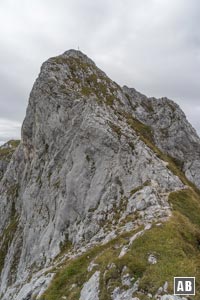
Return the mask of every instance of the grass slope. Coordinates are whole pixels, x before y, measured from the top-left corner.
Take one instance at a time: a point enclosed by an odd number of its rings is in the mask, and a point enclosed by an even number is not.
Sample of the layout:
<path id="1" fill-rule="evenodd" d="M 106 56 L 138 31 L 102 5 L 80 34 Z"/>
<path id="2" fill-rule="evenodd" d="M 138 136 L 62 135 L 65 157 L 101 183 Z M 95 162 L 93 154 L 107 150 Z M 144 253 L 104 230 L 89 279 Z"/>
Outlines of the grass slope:
<path id="1" fill-rule="evenodd" d="M 0 147 L 0 160 L 10 161 L 9 160 L 11 159 L 12 155 L 16 149 L 20 142 L 19 140 L 11 140 L 6 143 L 9 146 L 5 148 L 3 147 L 4 145 Z"/>
<path id="2" fill-rule="evenodd" d="M 65 296 L 69 300 L 75 300 L 79 299 L 81 289 L 83 285 L 97 269 L 101 271 L 100 286 L 101 284 L 100 300 L 111 300 L 110 294 L 116 286 L 122 286 L 121 278 L 123 267 L 127 266 L 127 272 L 136 280 L 140 278 L 139 288 L 144 294 L 139 293 L 134 295 L 143 300 L 148 299 L 147 294 L 150 293 L 155 294 L 159 287 L 164 285 L 166 280 L 169 284 L 168 292 L 173 294 L 173 278 L 176 276 L 196 276 L 196 296 L 191 297 L 191 299 L 199 299 L 200 295 L 200 200 L 198 194 L 190 188 L 188 189 L 176 192 L 170 194 L 169 200 L 172 205 L 174 210 L 173 215 L 168 222 L 161 224 L 154 224 L 151 229 L 145 232 L 144 235 L 135 240 L 126 255 L 121 258 L 118 257 L 121 250 L 122 246 L 127 244 L 130 237 L 135 233 L 134 231 L 120 236 L 118 238 L 103 246 L 98 246 L 90 250 L 85 254 L 74 260 L 66 262 L 56 274 L 49 288 L 41 298 L 41 300 L 54 300 L 59 299 Z M 157 258 L 157 264 L 152 265 L 148 263 L 148 256 L 153 253 Z M 86 271 L 91 261 L 98 265 L 90 272 Z"/>

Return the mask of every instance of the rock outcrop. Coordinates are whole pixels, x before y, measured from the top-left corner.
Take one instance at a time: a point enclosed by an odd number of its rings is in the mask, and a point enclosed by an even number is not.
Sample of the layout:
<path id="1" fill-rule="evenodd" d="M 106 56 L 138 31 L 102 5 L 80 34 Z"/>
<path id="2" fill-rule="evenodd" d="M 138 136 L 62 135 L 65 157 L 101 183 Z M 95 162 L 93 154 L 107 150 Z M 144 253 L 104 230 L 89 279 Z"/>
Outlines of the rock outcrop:
<path id="1" fill-rule="evenodd" d="M 171 156 L 183 171 L 188 179 L 200 188 L 200 139 L 195 130 L 187 120 L 184 113 L 176 103 L 166 98 L 157 99 L 155 98 L 148 98 L 132 88 L 131 89 L 125 86 L 123 90 L 129 100 L 130 105 L 133 109 L 133 115 L 144 124 L 151 125 L 154 142 L 163 152 Z"/>
<path id="2" fill-rule="evenodd" d="M 142 234 L 151 228 L 151 224 L 166 222 L 173 213 L 167 196 L 172 192 L 184 189 L 186 183 L 174 173 L 169 163 L 158 153 L 158 149 L 178 160 L 188 179 L 200 187 L 200 173 L 198 169 L 200 140 L 177 105 L 166 99 L 149 99 L 132 89 L 122 88 L 110 79 L 85 54 L 71 49 L 60 56 L 52 58 L 45 62 L 31 92 L 26 115 L 22 128 L 22 139 L 9 164 L 0 183 L 0 237 L 1 258 L 0 269 L 1 273 L 0 282 L 1 299 L 6 300 L 39 299 L 51 280 L 55 272 L 50 269 L 57 266 L 56 259 L 60 255 L 69 259 L 80 255 L 95 245 L 106 245 L 121 234 L 133 231 L 143 226 Z M 81 299 L 99 299 L 101 285 L 92 282 L 99 280 L 101 272 L 97 270 L 79 291 Z M 131 295 L 138 290 L 138 281 L 126 291 L 118 287 L 113 287 L 110 295 L 116 295 L 115 299 L 122 299 L 123 293 Z M 135 239 L 134 237 L 125 248 L 124 253 L 121 257 L 125 257 Z M 66 244 L 70 245 L 70 251 L 65 250 Z M 86 296 L 88 287 L 91 291 Z"/>

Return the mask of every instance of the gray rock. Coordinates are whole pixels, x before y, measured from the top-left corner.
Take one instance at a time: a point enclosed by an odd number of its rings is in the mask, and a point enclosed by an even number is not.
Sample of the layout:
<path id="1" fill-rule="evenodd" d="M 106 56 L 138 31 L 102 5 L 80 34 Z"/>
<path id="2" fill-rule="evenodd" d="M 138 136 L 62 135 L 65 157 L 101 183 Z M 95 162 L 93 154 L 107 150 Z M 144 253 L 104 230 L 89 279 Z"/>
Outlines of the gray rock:
<path id="1" fill-rule="evenodd" d="M 118 287 L 114 289 L 113 294 L 112 292 L 111 298 L 114 300 L 131 300 L 135 299 L 133 297 L 133 293 L 137 291 L 138 289 L 139 280 L 137 280 L 133 285 L 132 287 L 126 290 L 124 290 Z"/>
<path id="2" fill-rule="evenodd" d="M 99 286 L 100 272 L 98 271 L 96 271 L 89 280 L 84 285 L 81 291 L 81 292 L 79 300 L 99 300 Z"/>
<path id="3" fill-rule="evenodd" d="M 128 245 L 125 245 L 123 246 L 119 255 L 119 258 L 123 257 L 128 251 L 130 247 L 136 239 L 143 235 L 145 231 L 145 229 L 143 230 L 142 230 L 133 235 L 130 239 Z M 147 228 L 146 230 L 148 230 L 148 226 Z"/>
<path id="4" fill-rule="evenodd" d="M 98 243 L 106 243 L 116 237 L 116 233 L 139 227 L 134 222 L 121 228 L 119 223 L 132 214 L 138 214 L 139 224 L 150 230 L 151 222 L 164 221 L 172 214 L 167 200 L 170 192 L 184 188 L 182 181 L 168 169 L 166 162 L 162 161 L 142 140 L 137 131 L 129 125 L 126 115 L 135 101 L 138 107 L 132 114 L 145 123 L 149 123 L 152 116 L 147 113 L 142 96 L 129 91 L 131 101 L 128 100 L 123 90 L 95 65 L 89 58 L 79 51 L 71 50 L 60 56 L 52 58 L 45 62 L 31 92 L 25 119 L 23 123 L 21 143 L 13 154 L 0 182 L 0 236 L 5 235 L 5 229 L 13 221 L 15 225 L 4 261 L 0 279 L 0 292 L 2 300 L 22 299 L 28 295 L 38 296 L 46 287 L 49 279 L 42 284 L 39 280 L 45 276 L 37 273 L 53 265 L 55 257 L 60 253 L 61 246 L 70 241 L 73 247 L 81 253 L 86 252 L 89 247 Z M 166 145 L 174 146 L 176 141 L 172 138 L 160 144 L 158 140 L 162 138 L 153 126 L 163 128 L 170 126 L 170 134 L 174 134 L 180 124 L 188 127 L 180 132 L 177 141 L 191 134 L 190 147 L 186 144 L 181 149 L 177 148 L 171 155 L 183 157 L 186 162 L 184 166 L 187 176 L 193 178 L 193 182 L 198 182 L 197 170 L 192 164 L 188 165 L 190 156 L 188 151 L 198 150 L 199 139 L 185 120 L 184 116 L 177 106 L 173 106 L 177 111 L 176 116 L 183 119 L 172 124 L 168 116 L 171 109 L 167 100 L 151 101 L 157 115 L 151 125 L 154 129 L 155 143 L 167 153 Z M 132 290 L 116 292 L 118 299 L 123 299 L 124 295 L 130 298 Z M 97 299 L 97 290 L 98 272 L 92 278 L 96 283 L 95 293 Z M 143 233 L 143 231 L 131 238 L 128 246 Z M 91 281 L 81 293 L 85 293 Z M 166 119 L 161 117 L 166 112 Z M 195 153 L 195 160 L 199 160 Z M 107 229 L 107 223 L 111 228 Z"/>
<path id="5" fill-rule="evenodd" d="M 185 115 L 178 105 L 165 97 L 159 99 L 153 98 L 148 98 L 144 95 L 136 91 L 135 89 L 124 86 L 123 91 L 128 95 L 130 107 L 132 107 L 132 114 L 143 123 L 151 127 L 153 135 L 154 142 L 162 151 L 175 159 L 177 163 L 184 172 L 187 178 L 199 187 L 200 187 L 200 139 L 195 130 L 187 120 Z"/>
<path id="6" fill-rule="evenodd" d="M 126 286 L 130 287 L 132 283 L 133 279 L 133 277 L 132 279 L 129 273 L 122 275 L 121 282 L 122 280 L 122 285 L 125 286 Z"/>
<path id="7" fill-rule="evenodd" d="M 166 293 L 168 289 L 168 282 L 166 281 L 163 286 L 163 291 Z"/>
<path id="8" fill-rule="evenodd" d="M 185 300 L 185 297 L 181 297 L 174 295 L 164 295 L 159 299 L 162 300 Z"/>
<path id="9" fill-rule="evenodd" d="M 157 259 L 155 255 L 154 254 L 150 254 L 148 258 L 148 262 L 151 264 L 156 264 L 157 263 Z"/>
<path id="10" fill-rule="evenodd" d="M 157 295 L 160 295 L 163 291 L 163 287 L 159 287 L 158 292 L 157 290 Z"/>
<path id="11" fill-rule="evenodd" d="M 97 264 L 92 261 L 88 267 L 87 269 L 89 273 L 90 272 L 94 269 L 92 268 L 98 267 L 98 264 Z"/>

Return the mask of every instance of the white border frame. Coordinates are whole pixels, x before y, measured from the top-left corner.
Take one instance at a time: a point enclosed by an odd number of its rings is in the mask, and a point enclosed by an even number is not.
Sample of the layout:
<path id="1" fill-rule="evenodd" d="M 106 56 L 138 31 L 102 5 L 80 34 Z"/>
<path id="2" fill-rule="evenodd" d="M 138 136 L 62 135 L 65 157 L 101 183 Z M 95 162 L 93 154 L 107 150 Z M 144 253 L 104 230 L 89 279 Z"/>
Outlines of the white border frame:
<path id="1" fill-rule="evenodd" d="M 183 277 L 179 276 L 181 277 L 174 277 L 174 295 L 181 296 L 181 295 L 184 296 L 191 296 L 195 295 L 195 277 L 185 277 L 181 276 Z M 175 279 L 178 278 L 190 279 L 190 278 L 194 279 L 194 293 L 192 294 L 175 294 Z"/>

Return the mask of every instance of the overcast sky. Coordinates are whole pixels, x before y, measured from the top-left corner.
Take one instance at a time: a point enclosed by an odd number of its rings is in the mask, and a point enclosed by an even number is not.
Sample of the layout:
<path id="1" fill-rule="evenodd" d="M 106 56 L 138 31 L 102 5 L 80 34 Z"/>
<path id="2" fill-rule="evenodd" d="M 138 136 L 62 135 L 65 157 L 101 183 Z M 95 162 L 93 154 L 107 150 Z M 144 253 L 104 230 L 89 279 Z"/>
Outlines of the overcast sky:
<path id="1" fill-rule="evenodd" d="M 159 97 L 166 96 L 177 102 L 185 112 L 189 120 L 197 130 L 200 133 L 200 38 L 200 0 L 56 0 L 0 0 L 0 7 L 0 142 L 12 138 L 20 137 L 20 127 L 24 118 L 30 91 L 39 71 L 42 62 L 52 56 L 58 55 L 71 48 L 78 48 L 94 60 L 96 64 L 106 72 L 108 76 L 120 84 L 135 88 L 146 95 Z"/>

